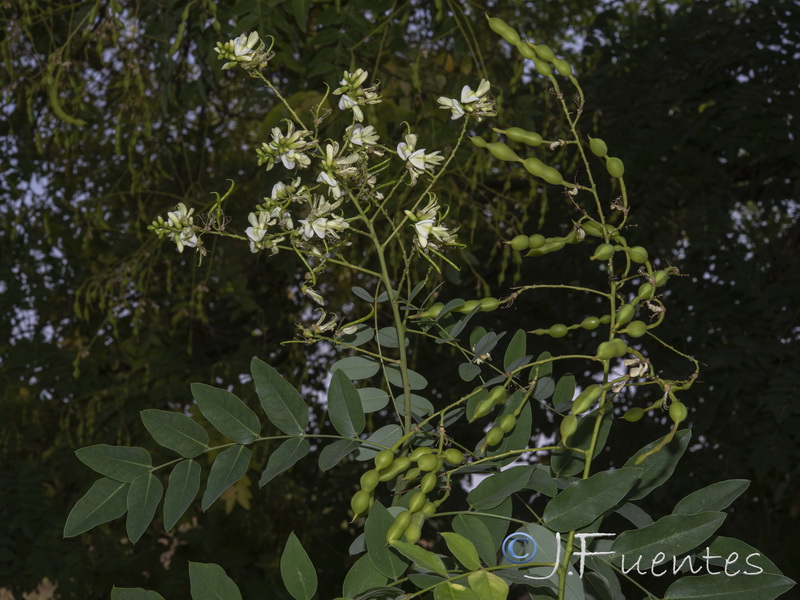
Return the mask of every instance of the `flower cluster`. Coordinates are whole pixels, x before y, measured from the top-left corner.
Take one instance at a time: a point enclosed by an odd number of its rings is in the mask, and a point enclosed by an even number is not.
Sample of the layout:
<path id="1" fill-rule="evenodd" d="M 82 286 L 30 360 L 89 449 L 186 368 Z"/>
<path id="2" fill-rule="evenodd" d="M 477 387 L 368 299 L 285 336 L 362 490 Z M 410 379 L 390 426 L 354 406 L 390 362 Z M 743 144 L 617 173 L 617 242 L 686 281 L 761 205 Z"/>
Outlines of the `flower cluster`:
<path id="1" fill-rule="evenodd" d="M 368 104 L 376 104 L 381 102 L 381 96 L 377 93 L 378 85 L 376 84 L 366 88 L 362 86 L 368 77 L 368 73 L 360 68 L 352 73 L 344 71 L 343 78 L 340 82 L 340 87 L 333 91 L 333 95 L 341 95 L 340 101 L 338 106 L 340 110 L 352 110 L 354 119 L 359 122 L 363 122 L 364 116 L 361 107 Z"/>
<path id="2" fill-rule="evenodd" d="M 219 54 L 218 59 L 230 61 L 223 65 L 222 69 L 229 69 L 238 65 L 249 71 L 255 72 L 265 68 L 268 62 L 275 54 L 266 48 L 256 31 L 249 34 L 244 33 L 237 37 L 226 42 L 218 42 L 214 50 Z"/>
<path id="3" fill-rule="evenodd" d="M 179 203 L 174 211 L 168 213 L 166 220 L 160 216 L 147 228 L 155 232 L 159 238 L 167 237 L 176 243 L 178 252 L 182 253 L 185 247 L 202 247 L 202 241 L 198 238 L 196 228 L 193 222 L 193 217 L 194 209 L 187 209 L 184 203 Z"/>
<path id="4" fill-rule="evenodd" d="M 305 153 L 313 145 L 303 139 L 313 134 L 307 130 L 296 130 L 293 122 L 287 120 L 287 132 L 284 136 L 279 127 L 271 128 L 272 141 L 262 143 L 262 147 L 256 150 L 259 166 L 266 163 L 268 171 L 272 169 L 278 159 L 286 169 L 303 168 L 310 166 L 310 159 Z"/>
<path id="5" fill-rule="evenodd" d="M 405 134 L 403 142 L 399 143 L 397 147 L 397 153 L 400 158 L 406 162 L 406 166 L 410 176 L 412 185 L 415 184 L 420 174 L 427 172 L 432 173 L 434 168 L 445 159 L 438 151 L 427 153 L 425 149 L 416 150 L 416 146 L 418 138 L 415 134 Z"/>
<path id="6" fill-rule="evenodd" d="M 405 212 L 406 216 L 411 220 L 416 233 L 415 244 L 424 251 L 430 247 L 435 250 L 440 250 L 441 246 L 452 245 L 456 245 L 456 235 L 442 224 L 443 217 L 439 217 L 439 205 L 434 194 L 429 194 L 429 201 L 426 207 L 413 213 L 407 210 Z"/>
<path id="7" fill-rule="evenodd" d="M 490 81 L 482 79 L 476 91 L 473 91 L 470 87 L 466 85 L 462 88 L 460 100 L 443 96 L 438 99 L 441 109 L 449 109 L 451 112 L 451 119 L 456 120 L 466 115 L 470 115 L 480 122 L 484 117 L 497 115 L 496 113 L 494 101 L 486 96 L 490 89 Z"/>

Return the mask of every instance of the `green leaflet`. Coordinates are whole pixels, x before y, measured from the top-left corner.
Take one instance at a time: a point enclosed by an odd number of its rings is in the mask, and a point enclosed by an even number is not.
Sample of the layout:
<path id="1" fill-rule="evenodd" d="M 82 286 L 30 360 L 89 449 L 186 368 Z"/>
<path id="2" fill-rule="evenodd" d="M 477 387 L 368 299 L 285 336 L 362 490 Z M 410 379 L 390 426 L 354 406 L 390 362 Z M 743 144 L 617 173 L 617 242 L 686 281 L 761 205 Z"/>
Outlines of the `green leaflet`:
<path id="1" fill-rule="evenodd" d="M 236 445 L 218 454 L 211 468 L 201 503 L 202 510 L 206 511 L 224 491 L 243 476 L 247 470 L 250 462 L 251 452 L 246 446 Z"/>
<path id="2" fill-rule="evenodd" d="M 220 566 L 212 563 L 203 563 L 189 562 L 190 590 L 192 600 L 242 600 L 241 594 L 235 583 L 231 580 Z"/>
<path id="3" fill-rule="evenodd" d="M 194 382 L 191 386 L 193 396 L 200 410 L 206 418 L 218 431 L 231 440 L 239 444 L 250 444 L 260 436 L 261 424 L 256 414 L 250 409 L 235 395 L 225 390 Z"/>
<path id="4" fill-rule="evenodd" d="M 127 495 L 127 513 L 126 528 L 129 539 L 135 545 L 152 520 L 163 494 L 163 484 L 151 473 L 146 473 L 135 480 L 130 485 Z"/>
<path id="5" fill-rule="evenodd" d="M 127 492 L 130 484 L 116 481 L 106 478 L 101 478 L 95 482 L 83 497 L 74 506 L 67 518 L 64 529 L 64 538 L 73 537 L 89 530 L 96 526 L 120 517 L 127 511 Z"/>
<path id="6" fill-rule="evenodd" d="M 150 455 L 145 449 L 138 447 L 112 446 L 101 444 L 78 449 L 75 453 L 79 460 L 96 472 L 107 477 L 121 482 L 130 483 L 142 475 L 148 473 L 152 470 L 152 461 Z"/>
<path id="7" fill-rule="evenodd" d="M 164 502 L 163 511 L 164 528 L 168 530 L 172 529 L 194 500 L 200 488 L 201 469 L 199 464 L 192 460 L 184 460 L 177 464 L 170 475 Z"/>
<path id="8" fill-rule="evenodd" d="M 140 415 L 143 423 L 156 442 L 160 445 L 176 452 L 185 458 L 194 458 L 208 449 L 208 434 L 204 428 L 182 413 L 152 409 L 141 411 Z"/>
<path id="9" fill-rule="evenodd" d="M 299 435 L 305 432 L 308 425 L 308 408 L 295 388 L 290 384 L 274 369 L 259 359 L 252 359 L 250 368 L 262 408 L 273 425 L 288 435 Z"/>
<path id="10" fill-rule="evenodd" d="M 296 600 L 311 600 L 317 589 L 318 582 L 316 572 L 312 563 L 297 536 L 292 532 L 289 536 L 280 560 L 280 571 L 283 582 L 291 596 Z"/>

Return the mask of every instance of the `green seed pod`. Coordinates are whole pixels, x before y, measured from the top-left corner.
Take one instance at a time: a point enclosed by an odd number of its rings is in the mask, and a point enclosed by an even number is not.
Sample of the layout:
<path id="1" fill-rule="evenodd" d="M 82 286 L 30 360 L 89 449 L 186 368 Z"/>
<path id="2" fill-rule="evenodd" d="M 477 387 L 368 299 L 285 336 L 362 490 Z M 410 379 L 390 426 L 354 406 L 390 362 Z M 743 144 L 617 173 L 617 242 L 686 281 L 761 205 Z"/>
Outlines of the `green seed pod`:
<path id="1" fill-rule="evenodd" d="M 546 166 L 542 161 L 534 157 L 530 157 L 523 160 L 522 163 L 525 169 L 530 173 L 535 176 L 544 178 L 543 177 L 544 170 Z"/>
<path id="2" fill-rule="evenodd" d="M 476 409 L 469 422 L 472 422 L 487 415 L 491 412 L 494 405 L 490 398 L 486 398 L 477 405 Z"/>
<path id="3" fill-rule="evenodd" d="M 428 472 L 432 472 L 438 469 L 439 465 L 439 457 L 434 454 L 426 454 L 419 458 L 418 465 L 421 471 Z"/>
<path id="4" fill-rule="evenodd" d="M 602 225 L 596 221 L 590 220 L 579 223 L 580 226 L 586 233 L 595 237 L 602 237 L 604 233 L 604 229 Z"/>
<path id="5" fill-rule="evenodd" d="M 670 276 L 669 272 L 666 270 L 658 270 L 654 275 L 654 280 L 656 287 L 661 287 L 666 284 Z"/>
<path id="6" fill-rule="evenodd" d="M 646 300 L 652 298 L 654 294 L 655 288 L 649 282 L 645 282 L 638 288 L 637 298 Z"/>
<path id="7" fill-rule="evenodd" d="M 516 236 L 511 240 L 510 244 L 513 249 L 517 251 L 523 251 L 529 249 L 529 236 L 523 235 L 521 234 Z"/>
<path id="8" fill-rule="evenodd" d="M 473 310 L 481 305 L 479 300 L 468 300 L 461 306 L 454 311 L 463 314 L 469 314 Z"/>
<path id="9" fill-rule="evenodd" d="M 499 444 L 502 440 L 504 436 L 504 432 L 498 427 L 492 427 L 487 434 L 485 440 L 487 446 L 495 446 Z"/>
<path id="10" fill-rule="evenodd" d="M 637 407 L 633 407 L 627 411 L 621 418 L 625 420 L 631 422 L 636 422 L 640 420 L 644 416 L 645 412 L 642 408 Z"/>
<path id="11" fill-rule="evenodd" d="M 426 310 L 418 314 L 418 318 L 429 319 L 438 317 L 441 310 L 444 306 L 444 303 L 436 303 Z"/>
<path id="12" fill-rule="evenodd" d="M 561 238 L 547 238 L 546 243 L 539 248 L 530 250 L 525 256 L 528 257 L 539 257 L 563 249 L 566 243 Z"/>
<path id="13" fill-rule="evenodd" d="M 395 478 L 409 469 L 411 462 L 407 457 L 399 457 L 386 469 L 380 471 L 379 478 L 381 482 L 389 481 Z"/>
<path id="14" fill-rule="evenodd" d="M 568 329 L 566 325 L 562 324 L 553 324 L 548 330 L 548 334 L 552 337 L 557 339 L 564 337 L 568 333 Z"/>
<path id="15" fill-rule="evenodd" d="M 504 143 L 499 142 L 488 143 L 486 146 L 493 155 L 500 160 L 508 162 L 521 162 L 522 160 L 515 152 Z"/>
<path id="16" fill-rule="evenodd" d="M 422 490 L 417 490 L 411 497 L 409 501 L 408 509 L 411 513 L 415 513 L 420 511 L 423 507 L 427 500 L 426 495 Z"/>
<path id="17" fill-rule="evenodd" d="M 450 448 L 445 451 L 443 456 L 445 461 L 451 465 L 459 465 L 463 463 L 464 459 L 464 454 L 459 450 L 455 448 Z"/>
<path id="18" fill-rule="evenodd" d="M 669 417 L 675 424 L 679 424 L 685 420 L 688 415 L 688 411 L 684 404 L 678 401 L 671 404 L 669 408 Z"/>
<path id="19" fill-rule="evenodd" d="M 419 541 L 422 531 L 422 526 L 426 517 L 423 511 L 412 514 L 411 522 L 404 532 L 404 537 L 408 543 L 415 544 Z"/>
<path id="20" fill-rule="evenodd" d="M 412 513 L 405 509 L 396 516 L 392 524 L 388 529 L 385 535 L 386 542 L 391 542 L 399 539 L 403 534 L 408 526 L 410 525 Z"/>
<path id="21" fill-rule="evenodd" d="M 531 249 L 537 249 L 542 247 L 546 242 L 546 238 L 540 234 L 534 234 L 529 237 L 528 247 Z"/>
<path id="22" fill-rule="evenodd" d="M 549 183 L 553 185 L 561 185 L 564 181 L 563 177 L 560 172 L 556 169 L 550 166 L 546 166 L 543 173 L 542 178 Z"/>
<path id="23" fill-rule="evenodd" d="M 604 315 L 600 317 L 600 323 L 603 324 L 609 324 L 611 319 L 610 315 Z"/>
<path id="24" fill-rule="evenodd" d="M 643 321 L 637 320 L 638 321 L 633 321 L 628 324 L 625 331 L 626 334 L 633 338 L 638 338 L 643 336 L 647 331 L 647 325 Z"/>
<path id="25" fill-rule="evenodd" d="M 562 440 L 566 445 L 568 438 L 572 436 L 575 432 L 577 428 L 577 419 L 575 415 L 570 414 L 565 417 L 562 421 L 560 427 L 560 432 Z"/>
<path id="26" fill-rule="evenodd" d="M 572 76 L 573 70 L 569 62 L 563 59 L 555 58 L 552 62 L 561 76 L 567 77 Z"/>
<path id="27" fill-rule="evenodd" d="M 598 260 L 605 261 L 610 259 L 613 255 L 615 251 L 615 247 L 610 244 L 602 244 L 598 246 L 590 260 Z"/>
<path id="28" fill-rule="evenodd" d="M 362 489 L 355 493 L 351 500 L 351 508 L 356 516 L 367 513 L 371 503 L 371 497 L 370 493 Z"/>
<path id="29" fill-rule="evenodd" d="M 534 57 L 533 60 L 536 71 L 545 76 L 552 76 L 552 70 L 549 64 L 544 60 Z"/>
<path id="30" fill-rule="evenodd" d="M 411 461 L 416 463 L 422 455 L 433 453 L 434 449 L 428 446 L 421 446 L 414 449 L 408 456 Z"/>
<path id="31" fill-rule="evenodd" d="M 499 405 L 503 405 L 506 400 L 508 395 L 506 390 L 504 386 L 500 385 L 493 387 L 486 400 L 490 401 L 492 406 Z"/>
<path id="32" fill-rule="evenodd" d="M 417 466 L 408 470 L 405 474 L 402 479 L 405 481 L 411 481 L 416 480 L 419 476 L 421 472 Z"/>
<path id="33" fill-rule="evenodd" d="M 474 145 L 480 148 L 486 148 L 489 144 L 485 139 L 480 136 L 474 136 L 470 138 L 470 140 Z"/>
<path id="34" fill-rule="evenodd" d="M 374 469 L 365 472 L 360 479 L 361 490 L 368 492 L 372 492 L 377 486 L 379 482 L 379 472 Z"/>
<path id="35" fill-rule="evenodd" d="M 538 59 L 534 48 L 530 43 L 526 42 L 521 42 L 516 45 L 517 49 L 522 56 L 527 59 Z"/>
<path id="36" fill-rule="evenodd" d="M 512 414 L 508 414 L 501 418 L 498 424 L 499 429 L 504 433 L 508 433 L 512 431 L 516 426 L 517 418 Z"/>
<path id="37" fill-rule="evenodd" d="M 627 352 L 627 346 L 619 337 L 612 340 L 600 343 L 598 347 L 596 355 L 602 360 L 608 360 L 621 357 Z"/>
<path id="38" fill-rule="evenodd" d="M 377 470 L 384 469 L 390 466 L 394 460 L 394 452 L 389 449 L 384 449 L 377 453 L 374 459 L 374 463 Z"/>
<path id="39" fill-rule="evenodd" d="M 425 503 L 421 512 L 428 518 L 434 516 L 436 513 L 436 505 L 432 502 L 429 501 Z"/>
<path id="40" fill-rule="evenodd" d="M 593 330 L 597 328 L 600 324 L 600 319 L 593 316 L 589 316 L 582 321 L 580 325 L 583 329 L 588 330 Z"/>
<path id="41" fill-rule="evenodd" d="M 602 139 L 598 138 L 590 138 L 590 149 L 593 154 L 599 157 L 603 157 L 607 156 L 608 150 L 606 143 Z"/>
<path id="42" fill-rule="evenodd" d="M 420 490 L 425 494 L 430 493 L 436 486 L 438 479 L 437 474 L 432 472 L 427 472 L 422 478 L 420 485 Z"/>
<path id="43" fill-rule="evenodd" d="M 551 48 L 544 44 L 536 44 L 534 48 L 538 57 L 543 60 L 549 62 L 553 62 L 556 58 L 555 54 Z"/>
<path id="44" fill-rule="evenodd" d="M 589 409 L 600 397 L 602 392 L 602 386 L 598 384 L 594 384 L 587 387 L 574 401 L 570 411 L 572 414 L 577 415 L 582 413 Z"/>
<path id="45" fill-rule="evenodd" d="M 513 127 L 505 130 L 505 135 L 511 140 L 515 142 L 520 142 L 532 147 L 539 147 L 543 142 L 542 136 L 538 133 L 529 131 L 517 127 Z"/>
<path id="46" fill-rule="evenodd" d="M 487 297 L 480 300 L 481 312 L 490 312 L 496 310 L 500 306 L 500 302 L 497 298 L 491 297 Z"/>
<path id="47" fill-rule="evenodd" d="M 486 16 L 491 30 L 502 37 L 507 42 L 513 46 L 517 46 L 520 42 L 520 37 L 516 30 L 499 18 Z"/>
<path id="48" fill-rule="evenodd" d="M 621 306 L 617 313 L 616 318 L 616 322 L 617 326 L 621 326 L 626 324 L 630 322 L 635 315 L 636 309 L 634 305 L 630 304 L 626 304 Z"/>
<path id="49" fill-rule="evenodd" d="M 639 264 L 645 263 L 648 259 L 648 255 L 647 251 L 644 247 L 638 246 L 634 246 L 627 251 L 630 258 L 632 262 Z"/>
<path id="50" fill-rule="evenodd" d="M 606 161 L 606 165 L 608 173 L 613 177 L 618 178 L 622 178 L 624 173 L 624 165 L 621 159 L 614 157 L 608 157 Z"/>

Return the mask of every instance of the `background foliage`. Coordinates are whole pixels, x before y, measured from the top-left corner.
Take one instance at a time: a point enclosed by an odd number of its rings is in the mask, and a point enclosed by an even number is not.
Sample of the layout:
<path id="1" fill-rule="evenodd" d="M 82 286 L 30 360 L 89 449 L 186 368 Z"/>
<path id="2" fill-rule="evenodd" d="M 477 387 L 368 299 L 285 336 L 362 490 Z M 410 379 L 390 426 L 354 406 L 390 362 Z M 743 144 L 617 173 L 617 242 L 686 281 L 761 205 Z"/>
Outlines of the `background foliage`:
<path id="1" fill-rule="evenodd" d="M 513 93 L 499 98 L 502 121 L 546 133 L 548 124 L 537 107 L 550 101 L 546 88 L 532 83 L 486 26 L 480 6 L 464 2 L 267 1 L 199 2 L 16 2 L 3 4 L 2 163 L 0 318 L 0 457 L 0 583 L 18 592 L 31 590 L 46 575 L 64 597 L 105 598 L 112 584 L 185 590 L 185 570 L 168 567 L 224 554 L 226 569 L 249 597 L 275 586 L 280 548 L 293 529 L 321 570 L 320 589 L 336 589 L 351 536 L 345 517 L 358 464 L 325 472 L 295 468 L 279 485 L 258 490 L 243 480 L 224 499 L 172 537 L 151 528 L 134 550 L 117 523 L 64 542 L 61 537 L 65 515 L 93 478 L 71 453 L 78 446 L 143 440 L 138 411 L 147 408 L 174 409 L 190 402 L 189 379 L 216 385 L 245 384 L 250 359 L 256 355 L 303 384 L 308 395 L 321 388 L 328 357 L 299 345 L 279 346 L 310 313 L 298 291 L 299 273 L 290 261 L 253 260 L 245 245 L 219 244 L 202 264 L 147 234 L 146 224 L 179 202 L 206 208 L 231 176 L 238 186 L 227 210 L 239 223 L 274 183 L 253 162 L 251 150 L 283 115 L 271 99 L 233 73 L 220 73 L 214 43 L 252 29 L 277 37 L 273 80 L 294 105 L 312 105 L 324 83 L 335 84 L 344 68 L 363 67 L 384 85 L 386 124 L 407 120 L 437 149 L 449 123 L 433 100 L 485 75 Z M 671 484 L 648 499 L 650 512 L 662 514 L 687 492 L 723 478 L 746 478 L 754 481 L 720 530 L 757 546 L 796 580 L 800 510 L 797 383 L 798 305 L 798 165 L 793 156 L 799 7 L 775 0 L 759 2 L 596 3 L 576 0 L 567 2 L 503 2 L 489 9 L 537 41 L 572 50 L 600 135 L 623 153 L 638 236 L 687 275 L 670 287 L 671 339 L 704 362 L 703 381 L 692 389 L 694 444 Z M 519 280 L 555 281 L 570 263 L 524 263 L 500 242 L 520 232 L 555 235 L 573 213 L 571 203 L 510 176 L 484 156 L 465 147 L 461 173 L 452 172 L 440 190 L 472 251 L 457 258 L 462 271 L 446 273 L 445 297 L 500 293 Z M 519 320 L 546 328 L 569 297 L 525 297 L 501 315 L 496 327 L 514 330 Z M 234 385 L 234 392 L 255 403 L 251 385 Z M 622 460 L 640 445 L 632 438 L 630 448 L 616 447 Z M 536 423 L 541 432 L 552 433 L 551 423 Z M 347 283 L 333 279 L 327 294 Z M 271 449 L 260 447 L 262 465 Z"/>

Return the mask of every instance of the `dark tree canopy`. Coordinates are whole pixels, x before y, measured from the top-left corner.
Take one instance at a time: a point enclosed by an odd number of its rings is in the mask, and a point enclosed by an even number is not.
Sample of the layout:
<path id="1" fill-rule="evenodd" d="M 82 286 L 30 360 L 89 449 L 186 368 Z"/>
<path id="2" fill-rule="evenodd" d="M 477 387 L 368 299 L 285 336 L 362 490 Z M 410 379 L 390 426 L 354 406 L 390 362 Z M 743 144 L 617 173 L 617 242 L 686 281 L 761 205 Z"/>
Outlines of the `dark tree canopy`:
<path id="1" fill-rule="evenodd" d="M 454 0 L 390 2 L 384 0 L 64 1 L 21 0 L 2 5 L 2 79 L 0 245 L 0 582 L 19 595 L 47 576 L 65 598 L 106 598 L 111 585 L 149 585 L 179 596 L 186 583 L 168 565 L 218 555 L 249 598 L 275 587 L 279 548 L 291 530 L 302 531 L 326 590 L 338 584 L 351 531 L 342 519 L 358 464 L 326 472 L 294 470 L 281 486 L 259 491 L 245 480 L 206 513 L 195 512 L 176 536 L 150 531 L 134 549 L 115 524 L 67 541 L 60 539 L 66 514 L 91 477 L 72 454 L 80 445 L 141 441 L 140 409 L 179 408 L 191 402 L 187 382 L 200 380 L 252 395 L 241 378 L 253 356 L 267 358 L 310 392 L 320 389 L 330 357 L 301 344 L 281 345 L 310 314 L 308 301 L 298 293 L 302 271 L 289 260 L 272 260 L 220 239 L 203 259 L 155 239 L 146 226 L 180 202 L 205 210 L 236 181 L 226 209 L 235 229 L 278 179 L 255 164 L 254 150 L 285 115 L 274 97 L 233 71 L 221 71 L 214 44 L 250 30 L 276 38 L 268 76 L 299 113 L 306 113 L 348 68 L 364 67 L 382 86 L 381 135 L 398 138 L 406 120 L 437 148 L 450 141 L 453 128 L 435 101 L 485 77 L 512 93 L 498 96 L 498 122 L 547 132 L 551 124 L 541 109 L 553 96 L 487 27 L 483 8 L 572 57 L 589 100 L 586 119 L 625 161 L 637 235 L 685 275 L 669 292 L 670 339 L 706 365 L 691 395 L 690 421 L 696 442 L 673 486 L 648 500 L 656 513 L 694 489 L 726 477 L 754 481 L 723 527 L 771 556 L 787 575 L 797 580 L 800 531 L 800 420 L 798 355 L 800 280 L 800 165 L 796 157 L 800 14 L 797 4 L 771 0 L 756 2 L 470 2 Z M 560 235 L 561 224 L 580 216 L 566 197 L 555 197 L 467 146 L 460 170 L 447 175 L 438 191 L 471 247 L 452 258 L 462 269 L 445 271 L 442 298 L 504 292 L 522 277 L 548 282 L 569 269 L 569 251 L 561 264 L 523 265 L 504 242 L 519 233 Z M 512 326 L 522 313 L 546 327 L 559 308 L 581 300 L 566 295 L 523 300 L 499 314 Z M 343 274 L 326 282 L 331 294 L 356 284 Z M 622 461 L 637 447 L 615 449 Z M 565 177 L 575 166 L 561 162 Z"/>

